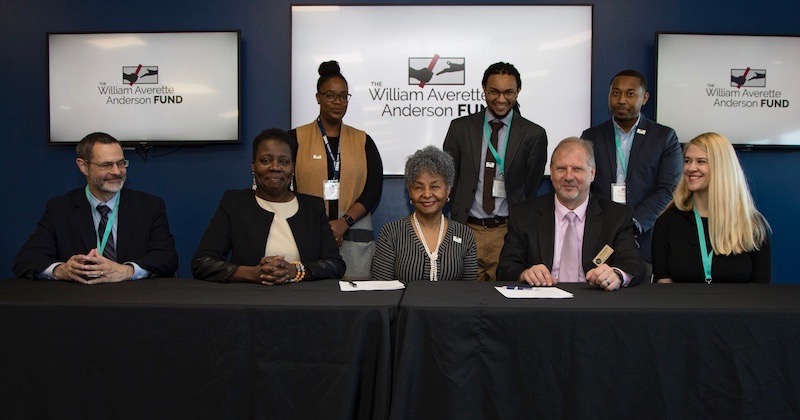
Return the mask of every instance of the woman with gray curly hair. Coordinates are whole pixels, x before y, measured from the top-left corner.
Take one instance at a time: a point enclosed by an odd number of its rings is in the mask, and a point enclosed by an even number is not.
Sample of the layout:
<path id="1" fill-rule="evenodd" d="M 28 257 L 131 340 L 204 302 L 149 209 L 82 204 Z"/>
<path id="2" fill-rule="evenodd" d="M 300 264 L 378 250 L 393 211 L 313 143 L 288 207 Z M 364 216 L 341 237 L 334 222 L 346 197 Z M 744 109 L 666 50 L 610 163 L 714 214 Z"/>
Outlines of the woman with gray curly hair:
<path id="1" fill-rule="evenodd" d="M 455 171 L 453 157 L 434 146 L 428 146 L 410 155 L 405 166 L 405 182 L 414 211 L 411 215 L 386 224 L 380 232 L 372 265 L 372 279 L 377 280 L 399 280 L 405 283 L 420 280 L 438 281 L 461 280 L 477 280 L 477 266 L 476 245 L 472 231 L 465 225 L 449 219 L 442 214 L 454 180 Z"/>

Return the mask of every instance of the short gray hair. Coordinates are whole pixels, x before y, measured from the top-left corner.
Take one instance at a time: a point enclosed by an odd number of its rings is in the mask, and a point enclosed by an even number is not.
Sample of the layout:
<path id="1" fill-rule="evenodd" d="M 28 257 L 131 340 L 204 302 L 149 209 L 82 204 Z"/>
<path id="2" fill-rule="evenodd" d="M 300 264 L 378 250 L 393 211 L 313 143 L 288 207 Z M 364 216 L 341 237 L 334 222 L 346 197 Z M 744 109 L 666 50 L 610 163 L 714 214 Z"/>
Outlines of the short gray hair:
<path id="1" fill-rule="evenodd" d="M 455 166 L 452 156 L 436 147 L 431 145 L 417 151 L 408 157 L 405 166 L 405 173 L 404 177 L 406 186 L 410 187 L 419 176 L 423 173 L 427 173 L 440 176 L 446 181 L 447 186 L 453 186 L 455 175 Z"/>
<path id="2" fill-rule="evenodd" d="M 568 137 L 560 142 L 553 151 L 550 163 L 551 167 L 555 163 L 554 159 L 557 153 L 562 149 L 568 149 L 574 147 L 581 147 L 586 151 L 589 165 L 592 169 L 596 167 L 593 145 L 591 141 L 575 137 Z"/>

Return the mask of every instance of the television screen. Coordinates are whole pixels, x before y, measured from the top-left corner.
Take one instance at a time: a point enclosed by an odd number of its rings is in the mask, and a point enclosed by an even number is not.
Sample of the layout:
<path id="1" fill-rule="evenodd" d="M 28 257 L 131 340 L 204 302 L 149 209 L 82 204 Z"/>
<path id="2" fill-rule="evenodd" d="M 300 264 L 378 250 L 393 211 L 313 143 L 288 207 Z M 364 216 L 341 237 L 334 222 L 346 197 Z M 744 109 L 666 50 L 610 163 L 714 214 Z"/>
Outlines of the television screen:
<path id="1" fill-rule="evenodd" d="M 722 133 L 738 146 L 800 146 L 800 37 L 780 36 L 667 33 L 657 33 L 656 118 L 658 122 L 675 129 L 681 141 L 686 142 L 700 134 L 711 131 Z"/>
<path id="2" fill-rule="evenodd" d="M 578 135 L 591 124 L 592 6 L 580 5 L 556 6 L 541 5 L 443 6 L 294 6 L 292 10 L 291 123 L 293 128 L 312 122 L 320 113 L 315 97 L 319 63 L 336 59 L 349 85 L 350 100 L 344 123 L 365 131 L 374 139 L 382 157 L 385 175 L 403 174 L 406 157 L 428 144 L 441 147 L 451 121 L 456 118 L 480 111 L 486 104 L 481 84 L 484 71 L 495 62 L 510 62 L 520 71 L 522 84 L 518 99 L 521 115 L 546 129 L 549 142 L 548 157 L 561 138 Z M 475 27 L 474 22 L 490 22 L 500 30 Z M 433 74 L 426 82 L 418 77 L 426 70 Z M 319 28 L 329 28 L 322 38 Z"/>
<path id="3" fill-rule="evenodd" d="M 126 145 L 222 143 L 240 141 L 239 31 L 213 31 L 209 32 L 97 33 L 47 33 L 49 80 L 49 143 L 54 144 L 74 144 L 89 133 L 97 131 L 107 132 Z"/>

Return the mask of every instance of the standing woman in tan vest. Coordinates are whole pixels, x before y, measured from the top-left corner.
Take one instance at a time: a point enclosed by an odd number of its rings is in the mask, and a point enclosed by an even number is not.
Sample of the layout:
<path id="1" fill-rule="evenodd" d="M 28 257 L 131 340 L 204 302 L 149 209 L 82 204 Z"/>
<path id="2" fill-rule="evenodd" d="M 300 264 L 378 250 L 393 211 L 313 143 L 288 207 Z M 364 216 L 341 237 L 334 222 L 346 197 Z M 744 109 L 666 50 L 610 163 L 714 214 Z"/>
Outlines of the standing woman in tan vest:
<path id="1" fill-rule="evenodd" d="M 370 212 L 379 201 L 383 183 L 383 170 L 381 157 L 373 140 L 365 132 L 343 124 L 342 119 L 346 113 L 350 97 L 346 79 L 342 76 L 338 62 L 328 61 L 319 65 L 316 99 L 320 107 L 319 117 L 313 121 L 290 131 L 290 135 L 298 143 L 295 175 L 297 192 L 324 198 L 333 234 L 340 246 L 340 253 L 346 264 L 345 279 L 369 278 L 374 246 L 373 226 Z"/>

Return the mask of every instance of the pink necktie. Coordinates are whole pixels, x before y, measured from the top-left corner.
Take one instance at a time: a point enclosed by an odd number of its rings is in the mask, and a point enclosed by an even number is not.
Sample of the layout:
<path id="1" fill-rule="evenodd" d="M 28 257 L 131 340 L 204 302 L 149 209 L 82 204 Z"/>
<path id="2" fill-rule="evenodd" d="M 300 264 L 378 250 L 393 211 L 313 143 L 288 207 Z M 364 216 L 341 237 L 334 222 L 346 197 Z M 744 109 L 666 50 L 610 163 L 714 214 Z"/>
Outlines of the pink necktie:
<path id="1" fill-rule="evenodd" d="M 578 248 L 577 230 L 575 224 L 578 215 L 571 211 L 565 216 L 568 222 L 563 240 L 559 272 L 559 282 L 578 282 L 580 278 L 581 261 L 580 260 L 580 251 Z"/>

